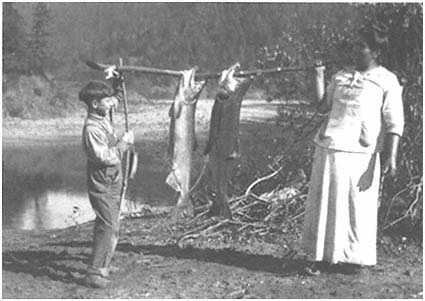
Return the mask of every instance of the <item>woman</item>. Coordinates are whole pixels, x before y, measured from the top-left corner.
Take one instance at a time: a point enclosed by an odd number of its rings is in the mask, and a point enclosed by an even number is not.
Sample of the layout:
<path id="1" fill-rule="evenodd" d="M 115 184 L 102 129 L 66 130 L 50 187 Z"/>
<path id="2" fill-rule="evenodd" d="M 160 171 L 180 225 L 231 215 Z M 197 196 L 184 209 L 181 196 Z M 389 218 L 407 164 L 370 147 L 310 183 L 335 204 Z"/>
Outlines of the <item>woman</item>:
<path id="1" fill-rule="evenodd" d="M 345 263 L 352 267 L 370 266 L 376 264 L 376 244 L 378 200 L 380 177 L 380 152 L 383 156 L 383 171 L 395 176 L 397 151 L 399 139 L 403 132 L 404 122 L 401 93 L 402 89 L 395 75 L 379 64 L 379 57 L 386 40 L 379 28 L 372 26 L 361 31 L 353 49 L 353 66 L 335 73 L 325 91 L 324 86 L 324 67 L 315 67 L 317 103 L 320 112 L 329 112 L 327 122 L 322 125 L 314 139 L 316 146 L 314 157 L 304 225 L 303 245 L 313 263 L 304 270 L 311 275 L 320 275 L 320 269 L 329 264 Z"/>

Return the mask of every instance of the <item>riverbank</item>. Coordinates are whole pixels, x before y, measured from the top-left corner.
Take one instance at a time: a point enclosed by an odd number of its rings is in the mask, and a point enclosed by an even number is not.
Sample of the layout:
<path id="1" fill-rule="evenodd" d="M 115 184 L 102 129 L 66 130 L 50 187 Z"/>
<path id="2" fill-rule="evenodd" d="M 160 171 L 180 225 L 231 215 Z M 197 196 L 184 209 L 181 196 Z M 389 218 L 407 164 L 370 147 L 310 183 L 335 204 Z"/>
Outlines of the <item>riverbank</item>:
<path id="1" fill-rule="evenodd" d="M 305 277 L 302 271 L 306 260 L 300 246 L 301 219 L 292 223 L 286 232 L 273 237 L 245 236 L 237 235 L 189 241 L 183 245 L 175 242 L 181 230 L 170 222 L 166 214 L 154 214 L 137 218 L 127 218 L 122 221 L 120 238 L 114 262 L 121 270 L 112 276 L 113 284 L 107 289 L 95 290 L 84 287 L 82 281 L 89 258 L 93 223 L 89 222 L 61 230 L 35 230 L 31 231 L 2 229 L 2 298 L 9 298 L 300 298 L 422 298 L 423 268 L 422 247 L 407 239 L 391 239 L 380 234 L 378 244 L 378 265 L 355 275 L 345 274 L 338 270 L 331 270 L 318 277 Z M 169 119 L 168 114 L 169 100 L 155 105 L 145 105 L 131 110 L 130 123 L 135 132 L 137 150 L 142 154 L 138 172 L 140 179 L 130 184 L 129 190 L 133 192 L 139 203 L 165 204 L 173 205 L 173 198 L 161 195 L 167 185 L 163 183 L 169 169 L 163 160 L 167 145 Z M 49 164 L 53 167 L 62 164 L 72 166 L 76 171 L 84 168 L 84 161 L 79 165 L 74 163 L 78 158 L 77 151 L 72 151 L 73 157 L 51 155 L 45 151 L 58 145 L 67 149 L 80 147 L 80 134 L 84 118 L 83 114 L 67 118 L 30 121 L 14 119 L 3 120 L 3 155 L 6 147 L 11 147 L 11 159 L 16 148 L 28 151 L 27 161 L 14 159 L 31 170 L 39 169 L 51 170 L 50 166 L 34 166 L 34 162 Z M 272 157 L 281 150 L 281 145 L 287 143 L 289 134 L 277 125 L 277 110 L 279 103 L 269 103 L 258 101 L 244 101 L 241 114 L 241 132 L 242 166 L 262 173 Z M 197 133 L 201 149 L 195 153 L 194 171 L 199 172 L 202 161 L 202 148 L 205 144 L 212 101 L 200 102 L 197 112 Z M 30 146 L 43 144 L 43 155 L 39 159 L 31 157 Z M 122 114 L 118 112 L 115 119 L 116 125 L 123 126 Z M 298 165 L 298 160 L 290 163 Z"/>
<path id="2" fill-rule="evenodd" d="M 176 245 L 172 239 L 173 226 L 168 227 L 167 221 L 161 218 L 124 219 L 121 228 L 121 235 L 113 265 L 120 266 L 120 271 L 112 276 L 113 284 L 105 289 L 95 290 L 84 287 L 81 283 L 90 254 L 92 223 L 58 231 L 25 231 L 3 230 L 3 269 L 2 298 L 300 298 L 422 298 L 422 250 L 412 245 L 395 245 L 384 238 L 380 241 L 378 251 L 378 265 L 359 274 L 351 275 L 330 271 L 318 277 L 307 277 L 303 275 L 302 268 L 305 262 L 299 248 L 299 240 L 289 240 L 291 252 L 284 252 L 280 244 L 262 242 L 255 239 L 245 240 L 212 241 L 199 244 L 192 243 L 184 246 Z"/>
<path id="3" fill-rule="evenodd" d="M 68 117 L 37 120 L 23 120 L 15 118 L 3 119 L 2 153 L 3 157 L 3 227 L 9 228 L 32 229 L 52 228 L 56 225 L 60 227 L 86 221 L 85 218 L 93 215 L 84 211 L 90 210 L 85 183 L 85 171 L 86 159 L 81 146 L 81 133 L 86 112 L 82 111 L 78 114 Z M 134 180 L 130 181 L 127 196 L 133 202 L 158 206 L 173 205 L 175 201 L 175 193 L 165 182 L 169 169 L 169 163 L 165 158 L 168 145 L 169 123 L 168 111 L 171 104 L 169 100 L 159 100 L 153 104 L 146 104 L 131 107 L 129 117 L 131 129 L 135 132 L 135 147 L 139 154 L 138 171 Z M 280 128 L 273 126 L 276 118 L 278 103 L 268 103 L 264 101 L 245 100 L 241 114 L 242 123 L 241 132 L 245 163 L 252 156 L 260 163 L 260 159 L 268 155 L 264 152 L 278 132 Z M 205 146 L 208 133 L 208 124 L 213 101 L 201 99 L 196 114 L 196 129 L 199 148 L 194 153 L 194 177 L 197 177 L 204 163 L 203 150 Z M 123 131 L 124 123 L 123 114 L 120 110 L 114 114 L 114 121 L 119 131 Z M 77 207 L 79 216 L 74 212 Z M 270 135 L 271 128 L 275 134 Z"/>

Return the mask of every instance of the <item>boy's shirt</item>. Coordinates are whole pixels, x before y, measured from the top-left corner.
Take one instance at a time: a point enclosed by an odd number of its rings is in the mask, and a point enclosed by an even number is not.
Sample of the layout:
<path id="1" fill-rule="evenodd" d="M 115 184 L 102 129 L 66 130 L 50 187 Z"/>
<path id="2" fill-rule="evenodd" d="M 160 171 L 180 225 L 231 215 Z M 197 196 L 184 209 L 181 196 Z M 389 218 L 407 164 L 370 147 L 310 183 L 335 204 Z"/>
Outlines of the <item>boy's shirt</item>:
<path id="1" fill-rule="evenodd" d="M 125 149 L 125 142 L 120 142 L 117 137 L 115 130 L 107 116 L 103 116 L 93 113 L 89 113 L 84 124 L 82 136 L 84 150 L 87 156 L 89 163 L 102 167 L 119 165 L 121 162 L 122 154 Z M 123 96 L 121 90 L 117 89 L 113 98 L 114 103 L 111 109 L 116 108 Z"/>

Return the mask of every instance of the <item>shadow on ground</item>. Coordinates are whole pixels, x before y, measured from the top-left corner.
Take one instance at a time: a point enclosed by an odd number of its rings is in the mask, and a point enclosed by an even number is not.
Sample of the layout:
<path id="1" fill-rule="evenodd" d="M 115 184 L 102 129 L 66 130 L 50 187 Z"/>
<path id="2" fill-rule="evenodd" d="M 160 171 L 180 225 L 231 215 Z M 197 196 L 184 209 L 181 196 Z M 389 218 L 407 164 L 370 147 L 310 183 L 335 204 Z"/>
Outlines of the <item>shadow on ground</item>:
<path id="1" fill-rule="evenodd" d="M 224 249 L 217 249 L 186 247 L 182 248 L 175 244 L 159 245 L 148 244 L 140 245 L 135 245 L 126 243 L 119 243 L 117 247 L 117 252 L 128 253 L 143 254 L 144 256 L 155 255 L 166 258 L 181 259 L 186 259 L 212 263 L 216 263 L 230 266 L 242 268 L 253 271 L 269 272 L 281 276 L 290 276 L 299 273 L 306 262 L 300 259 L 295 258 L 291 255 L 282 258 L 278 258 L 270 255 L 250 254 L 232 249 L 228 248 Z M 49 246 L 57 246 L 75 248 L 83 248 L 91 246 L 91 242 L 78 241 L 53 243 Z"/>
<path id="2" fill-rule="evenodd" d="M 10 251 L 2 253 L 2 262 L 3 270 L 18 273 L 24 273 L 32 275 L 34 277 L 41 277 L 45 276 L 53 280 L 68 283 L 82 283 L 82 277 L 85 273 L 85 268 L 75 268 L 76 265 L 82 266 L 88 263 L 88 255 L 84 254 L 72 255 L 65 251 L 58 253 L 50 251 L 30 251 Z M 77 274 L 81 274 L 78 277 Z"/>

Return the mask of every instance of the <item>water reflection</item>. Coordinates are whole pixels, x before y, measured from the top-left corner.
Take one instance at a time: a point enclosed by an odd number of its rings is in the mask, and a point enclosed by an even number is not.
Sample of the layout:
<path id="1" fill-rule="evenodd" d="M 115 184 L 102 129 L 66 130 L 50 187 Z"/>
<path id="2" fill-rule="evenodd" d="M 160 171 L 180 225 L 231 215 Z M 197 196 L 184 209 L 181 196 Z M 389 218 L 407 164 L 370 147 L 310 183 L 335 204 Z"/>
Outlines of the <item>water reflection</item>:
<path id="1" fill-rule="evenodd" d="M 89 203 L 87 195 L 64 191 L 46 191 L 38 195 L 30 196 L 24 200 L 24 207 L 17 215 L 12 218 L 10 225 L 14 228 L 29 230 L 34 229 L 45 229 L 64 228 L 86 222 L 94 219 L 95 215 Z"/>
<path id="2" fill-rule="evenodd" d="M 64 228 L 93 219 L 94 215 L 89 202 L 86 189 L 85 163 L 84 156 L 80 143 L 66 144 L 41 143 L 28 145 L 24 143 L 19 145 L 3 143 L 2 182 L 2 228 L 33 229 L 43 229 Z"/>
<path id="3" fill-rule="evenodd" d="M 80 176 L 75 178 L 65 173 L 54 172 L 52 173 L 14 170 L 3 168 L 2 181 L 2 215 L 4 228 L 10 228 L 30 230 L 35 229 L 45 229 L 64 228 L 88 221 L 94 219 L 94 214 L 91 208 L 86 192 L 77 190 L 75 185 L 82 180 Z"/>
<path id="4" fill-rule="evenodd" d="M 3 141 L 2 182 L 2 228 L 29 229 L 45 229 L 62 228 L 91 220 L 95 217 L 88 199 L 86 180 L 86 158 L 81 146 L 80 137 L 76 137 L 71 141 L 36 142 L 22 141 Z M 166 205 L 167 200 L 171 200 L 175 192 L 167 186 L 164 181 L 168 172 L 168 167 L 154 160 L 155 154 L 146 151 L 147 147 L 138 145 L 140 155 L 138 172 L 135 180 L 130 182 L 127 192 L 127 197 L 138 202 L 159 205 Z M 165 153 L 166 143 L 162 144 L 160 153 Z M 164 200 L 162 204 L 159 200 Z"/>

